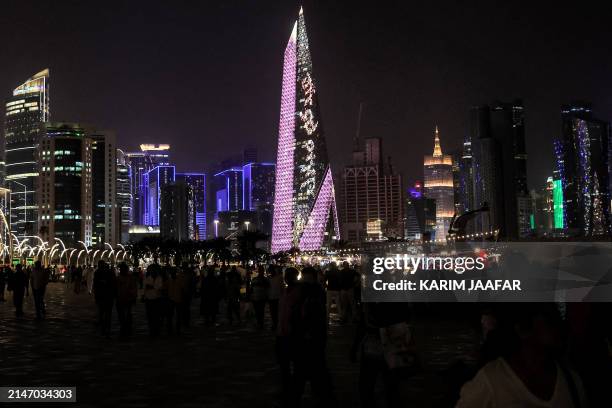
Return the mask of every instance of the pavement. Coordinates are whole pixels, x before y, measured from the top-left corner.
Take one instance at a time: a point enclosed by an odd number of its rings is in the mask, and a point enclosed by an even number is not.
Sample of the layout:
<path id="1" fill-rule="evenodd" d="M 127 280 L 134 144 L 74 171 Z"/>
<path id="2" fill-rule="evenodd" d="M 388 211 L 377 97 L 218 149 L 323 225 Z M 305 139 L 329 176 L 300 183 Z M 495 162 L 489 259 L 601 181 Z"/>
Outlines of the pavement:
<path id="1" fill-rule="evenodd" d="M 277 406 L 279 387 L 279 373 L 274 354 L 274 336 L 271 330 L 256 330 L 252 324 L 230 326 L 222 319 L 220 327 L 206 327 L 199 316 L 195 301 L 192 310 L 193 323 L 191 329 L 179 336 L 162 333 L 159 338 L 151 338 L 147 331 L 144 304 L 138 302 L 134 311 L 134 335 L 128 340 L 119 340 L 117 316 L 113 314 L 113 333 L 110 339 L 101 337 L 96 330 L 96 311 L 93 297 L 85 292 L 76 294 L 63 283 L 50 283 L 46 294 L 47 314 L 45 321 L 35 321 L 32 296 L 26 297 L 24 319 L 16 320 L 10 294 L 5 303 L 0 303 L 0 386 L 45 386 L 60 385 L 77 387 L 77 402 L 64 405 L 72 407 L 204 407 L 208 408 L 227 407 L 271 408 Z M 448 407 L 448 382 L 444 373 L 456 359 L 468 359 L 476 344 L 477 332 L 465 321 L 454 316 L 432 318 L 429 313 L 416 313 L 414 331 L 423 366 L 420 371 L 402 382 L 401 392 L 406 407 Z M 333 317 L 330 324 L 327 361 L 340 407 L 359 406 L 357 385 L 359 364 L 350 362 L 349 353 L 354 327 L 341 325 Z M 315 406 L 307 389 L 303 407 Z M 63 405 L 36 403 L 35 407 Z"/>

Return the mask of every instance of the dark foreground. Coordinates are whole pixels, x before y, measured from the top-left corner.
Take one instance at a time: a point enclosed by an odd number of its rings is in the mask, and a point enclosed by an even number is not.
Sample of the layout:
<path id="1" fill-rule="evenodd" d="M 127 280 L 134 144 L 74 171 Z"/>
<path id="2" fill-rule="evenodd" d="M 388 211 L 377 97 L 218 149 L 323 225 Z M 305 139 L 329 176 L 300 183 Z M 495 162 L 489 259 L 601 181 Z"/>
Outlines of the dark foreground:
<path id="1" fill-rule="evenodd" d="M 16 321 L 10 294 L 5 303 L 0 303 L 0 386 L 43 386 L 60 385 L 77 387 L 77 402 L 68 406 L 91 407 L 105 406 L 132 407 L 275 407 L 278 401 L 279 375 L 274 353 L 274 334 L 269 330 L 257 331 L 252 324 L 229 326 L 222 320 L 219 327 L 205 327 L 194 304 L 192 329 L 180 336 L 163 334 L 158 338 L 150 338 L 147 333 L 144 305 L 138 302 L 134 312 L 135 335 L 129 340 L 119 340 L 118 325 L 114 314 L 112 339 L 101 338 L 96 332 L 95 305 L 91 296 L 83 292 L 77 295 L 60 283 L 51 283 L 47 293 L 47 319 L 41 322 L 35 321 L 32 296 L 26 298 L 25 319 Z M 448 387 L 444 372 L 452 362 L 458 359 L 468 359 L 475 346 L 477 334 L 466 322 L 452 317 L 424 318 L 431 313 L 416 313 L 414 329 L 423 364 L 423 369 L 402 383 L 402 394 L 405 406 L 416 407 L 448 406 Z M 358 406 L 357 384 L 359 364 L 350 362 L 349 354 L 353 333 L 353 326 L 340 326 L 333 319 L 329 329 L 328 362 L 340 407 Z M 307 390 L 303 407 L 313 406 Z"/>

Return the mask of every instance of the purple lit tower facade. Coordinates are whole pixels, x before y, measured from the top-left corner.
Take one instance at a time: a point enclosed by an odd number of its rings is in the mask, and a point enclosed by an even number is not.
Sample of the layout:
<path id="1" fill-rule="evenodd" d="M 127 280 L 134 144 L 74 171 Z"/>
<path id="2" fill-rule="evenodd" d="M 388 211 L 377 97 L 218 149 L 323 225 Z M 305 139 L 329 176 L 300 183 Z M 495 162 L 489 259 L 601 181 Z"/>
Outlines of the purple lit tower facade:
<path id="1" fill-rule="evenodd" d="M 276 172 L 272 238 L 271 249 L 273 253 L 296 247 L 304 251 L 320 250 L 328 238 L 339 239 L 339 230 L 332 174 L 327 155 L 326 146 L 320 118 L 317 93 L 312 75 L 312 65 L 302 9 L 295 24 L 285 50 Z"/>

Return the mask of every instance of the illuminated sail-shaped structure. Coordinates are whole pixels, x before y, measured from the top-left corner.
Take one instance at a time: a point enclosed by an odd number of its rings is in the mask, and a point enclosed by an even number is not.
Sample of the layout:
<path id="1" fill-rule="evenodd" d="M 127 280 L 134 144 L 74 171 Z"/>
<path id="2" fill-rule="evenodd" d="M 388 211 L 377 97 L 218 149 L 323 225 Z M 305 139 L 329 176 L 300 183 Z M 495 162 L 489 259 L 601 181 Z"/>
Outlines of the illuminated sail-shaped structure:
<path id="1" fill-rule="evenodd" d="M 312 65 L 303 13 L 301 9 L 285 50 L 281 103 L 276 174 L 272 240 L 271 248 L 273 253 L 290 249 L 294 247 L 304 251 L 319 250 L 323 245 L 327 237 L 339 237 L 339 230 L 332 174 L 327 155 L 326 146 L 320 118 L 317 93 L 312 73 Z"/>

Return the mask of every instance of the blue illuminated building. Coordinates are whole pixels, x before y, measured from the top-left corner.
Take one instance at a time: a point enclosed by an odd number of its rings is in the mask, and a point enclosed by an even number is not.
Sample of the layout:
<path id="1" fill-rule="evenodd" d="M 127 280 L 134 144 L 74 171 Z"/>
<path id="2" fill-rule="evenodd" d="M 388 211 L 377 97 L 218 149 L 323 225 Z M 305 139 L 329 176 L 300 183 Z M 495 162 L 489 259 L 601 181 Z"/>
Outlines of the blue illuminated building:
<path id="1" fill-rule="evenodd" d="M 162 188 L 167 185 L 175 182 L 176 175 L 175 170 L 175 166 L 158 166 L 143 174 L 143 181 L 140 193 L 144 200 L 145 205 L 144 212 L 144 225 L 152 226 L 156 226 L 160 225 L 159 220 L 160 219 L 161 195 Z"/>
<path id="2" fill-rule="evenodd" d="M 275 164 L 271 163 L 250 163 L 243 166 L 243 209 L 254 211 L 264 206 L 272 205 L 274 196 Z"/>
<path id="3" fill-rule="evenodd" d="M 178 173 L 176 176 L 176 181 L 179 182 L 181 181 L 190 187 L 193 193 L 193 201 L 195 214 L 196 232 L 196 238 L 200 240 L 205 240 L 207 236 L 206 231 L 207 226 L 206 211 L 206 175 L 203 173 Z"/>
<path id="4" fill-rule="evenodd" d="M 242 167 L 234 167 L 220 172 L 214 175 L 215 207 L 216 213 L 223 211 L 235 211 L 243 209 L 243 171 Z"/>

